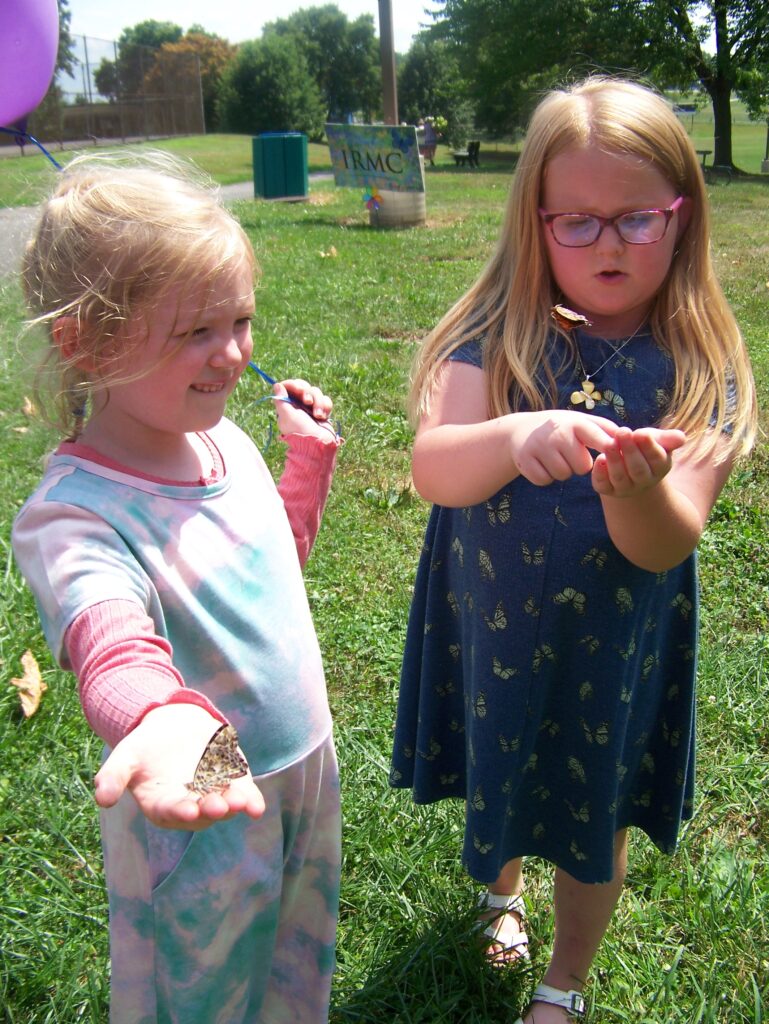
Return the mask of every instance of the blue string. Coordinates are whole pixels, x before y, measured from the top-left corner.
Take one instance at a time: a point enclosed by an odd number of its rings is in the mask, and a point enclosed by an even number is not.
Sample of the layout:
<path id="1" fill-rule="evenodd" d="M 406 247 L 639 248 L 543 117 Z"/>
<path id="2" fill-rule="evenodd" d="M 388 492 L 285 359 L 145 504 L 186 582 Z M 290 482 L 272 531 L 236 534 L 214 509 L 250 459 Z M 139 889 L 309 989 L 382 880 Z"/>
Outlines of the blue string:
<path id="1" fill-rule="evenodd" d="M 291 396 L 282 396 L 270 395 L 258 399 L 256 404 L 261 404 L 268 401 L 283 401 L 301 410 L 314 419 L 312 409 L 299 399 Z M 258 366 L 254 361 L 249 361 L 249 367 L 269 385 L 274 386 L 278 381 L 268 373 Z M 316 421 L 329 430 L 336 438 L 340 436 L 338 424 L 336 425 L 322 421 Z M 272 425 L 270 429 L 267 442 L 263 450 L 263 454 L 267 451 L 272 439 Z"/>
<path id="2" fill-rule="evenodd" d="M 59 170 L 63 170 L 63 167 L 43 145 L 36 139 L 24 130 L 18 128 L 0 127 L 0 132 L 13 135 L 17 145 L 22 146 L 27 142 L 30 142 L 37 146 L 53 165 Z"/>

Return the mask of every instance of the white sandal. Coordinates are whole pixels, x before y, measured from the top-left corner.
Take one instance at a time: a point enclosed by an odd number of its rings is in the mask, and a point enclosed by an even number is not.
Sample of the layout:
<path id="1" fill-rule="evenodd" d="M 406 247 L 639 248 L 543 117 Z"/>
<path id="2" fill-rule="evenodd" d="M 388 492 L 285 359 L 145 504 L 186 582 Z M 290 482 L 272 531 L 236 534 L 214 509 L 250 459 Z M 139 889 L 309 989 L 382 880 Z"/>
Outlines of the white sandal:
<path id="1" fill-rule="evenodd" d="M 584 1019 L 586 1014 L 585 1001 L 580 991 L 576 990 L 565 991 L 545 984 L 540 984 L 534 991 L 531 1001 L 532 1004 L 537 1002 L 549 1004 L 566 1010 L 568 1015 L 569 1019 L 576 1020 Z M 523 1019 L 519 1017 L 515 1024 L 524 1024 Z"/>
<path id="2" fill-rule="evenodd" d="M 508 919 L 508 914 L 513 913 L 518 915 L 522 926 L 526 916 L 525 904 L 521 894 L 497 894 L 487 891 L 479 895 L 478 906 L 481 910 L 492 909 L 500 912 L 488 919 L 488 924 L 483 930 L 483 935 L 490 940 L 489 945 L 496 944 L 503 948 L 496 953 L 489 953 L 489 961 L 495 966 L 506 966 L 512 963 L 529 960 L 528 937 L 522 927 L 514 931 L 512 922 Z M 505 958 L 508 953 L 517 954 L 509 959 Z"/>

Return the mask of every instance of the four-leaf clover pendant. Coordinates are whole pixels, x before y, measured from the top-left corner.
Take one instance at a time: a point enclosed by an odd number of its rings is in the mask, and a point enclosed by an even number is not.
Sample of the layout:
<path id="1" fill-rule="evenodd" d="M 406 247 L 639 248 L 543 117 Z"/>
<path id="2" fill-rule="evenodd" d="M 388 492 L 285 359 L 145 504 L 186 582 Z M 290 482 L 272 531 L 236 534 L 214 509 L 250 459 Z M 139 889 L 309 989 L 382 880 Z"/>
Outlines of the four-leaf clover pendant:
<path id="1" fill-rule="evenodd" d="M 579 405 L 584 403 L 586 409 L 591 410 L 595 408 L 597 402 L 602 401 L 602 395 L 590 380 L 585 380 L 581 382 L 581 390 L 571 392 L 570 401 L 573 405 Z"/>

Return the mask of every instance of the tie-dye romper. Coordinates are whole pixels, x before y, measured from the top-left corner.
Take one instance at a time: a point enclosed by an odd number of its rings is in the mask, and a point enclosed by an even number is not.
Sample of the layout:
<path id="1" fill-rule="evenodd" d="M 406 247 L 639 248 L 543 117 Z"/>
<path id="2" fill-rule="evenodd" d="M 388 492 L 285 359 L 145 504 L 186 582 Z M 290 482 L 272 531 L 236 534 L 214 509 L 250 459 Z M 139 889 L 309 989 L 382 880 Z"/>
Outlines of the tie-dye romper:
<path id="1" fill-rule="evenodd" d="M 64 634 L 78 614 L 102 601 L 134 601 L 152 618 L 157 635 L 171 641 L 174 664 L 188 687 L 205 695 L 234 726 L 268 808 L 258 822 L 240 814 L 200 832 L 157 829 L 147 822 L 130 795 L 100 815 L 111 916 L 112 1024 L 320 1024 L 327 1019 L 334 950 L 340 867 L 339 788 L 323 670 L 294 540 L 282 499 L 256 447 L 225 419 L 207 437 L 224 459 L 225 473 L 212 483 L 181 485 L 162 483 L 70 454 L 54 454 L 38 489 L 20 512 L 14 528 L 14 551 L 35 596 L 48 643 L 63 667 L 69 667 Z"/>

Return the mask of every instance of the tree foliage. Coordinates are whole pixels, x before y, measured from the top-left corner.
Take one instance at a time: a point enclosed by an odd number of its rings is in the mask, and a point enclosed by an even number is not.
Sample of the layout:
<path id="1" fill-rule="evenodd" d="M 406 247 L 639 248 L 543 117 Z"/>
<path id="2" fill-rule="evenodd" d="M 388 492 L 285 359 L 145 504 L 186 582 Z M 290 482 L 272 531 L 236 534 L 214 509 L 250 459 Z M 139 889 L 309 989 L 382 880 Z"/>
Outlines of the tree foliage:
<path id="1" fill-rule="evenodd" d="M 69 9 L 69 0 L 57 0 L 59 25 L 59 41 L 55 69 L 57 73 L 61 71 L 71 76 L 74 72 L 77 63 L 74 48 L 74 42 L 70 30 L 71 13 Z"/>
<path id="2" fill-rule="evenodd" d="M 334 3 L 322 6 L 302 9 L 284 19 L 279 19 L 264 26 L 263 36 L 266 40 L 271 35 L 293 39 L 305 58 L 309 71 L 317 85 L 326 107 L 326 119 L 339 120 L 351 112 L 362 112 L 365 120 L 371 120 L 375 111 L 381 106 L 381 88 L 379 68 L 379 52 L 372 15 L 363 15 L 350 22 Z"/>
<path id="3" fill-rule="evenodd" d="M 445 139 L 454 147 L 466 144 L 472 119 L 472 108 L 467 99 L 467 87 L 462 77 L 457 57 L 447 42 L 426 32 L 417 36 L 398 68 L 398 93 L 400 117 L 413 125 L 426 116 L 446 119 Z"/>
<path id="4" fill-rule="evenodd" d="M 714 109 L 715 163 L 731 164 L 731 93 L 738 92 L 757 69 L 766 74 L 767 34 L 769 30 L 769 0 L 542 0 L 437 0 L 443 7 L 442 29 L 453 43 L 477 104 L 478 122 L 493 131 L 509 131 L 522 125 L 543 88 L 596 71 L 643 76 L 660 86 L 699 87 L 707 93 Z M 708 49 L 712 39 L 716 50 Z"/>
<path id="5" fill-rule="evenodd" d="M 179 63 L 184 63 L 186 58 L 197 63 L 199 68 L 206 129 L 209 133 L 218 129 L 218 114 L 217 105 L 219 89 L 224 71 L 237 52 L 237 47 L 221 37 L 206 32 L 198 26 L 194 26 L 177 42 L 167 42 L 160 47 L 150 71 L 145 75 L 144 90 L 151 92 L 171 74 Z"/>
<path id="6" fill-rule="evenodd" d="M 251 134 L 272 131 L 302 130 L 312 138 L 321 137 L 325 116 L 325 107 L 318 87 L 308 68 L 305 56 L 293 38 L 271 34 L 242 44 L 233 60 L 225 68 L 220 86 L 218 111 L 222 130 Z"/>
<path id="7" fill-rule="evenodd" d="M 150 19 L 122 31 L 117 43 L 118 55 L 115 62 L 104 58 L 94 72 L 94 80 L 99 93 L 115 101 L 121 96 L 141 95 L 146 75 L 150 72 L 157 52 L 163 44 L 179 42 L 183 34 L 182 28 L 170 22 L 161 22 Z"/>

